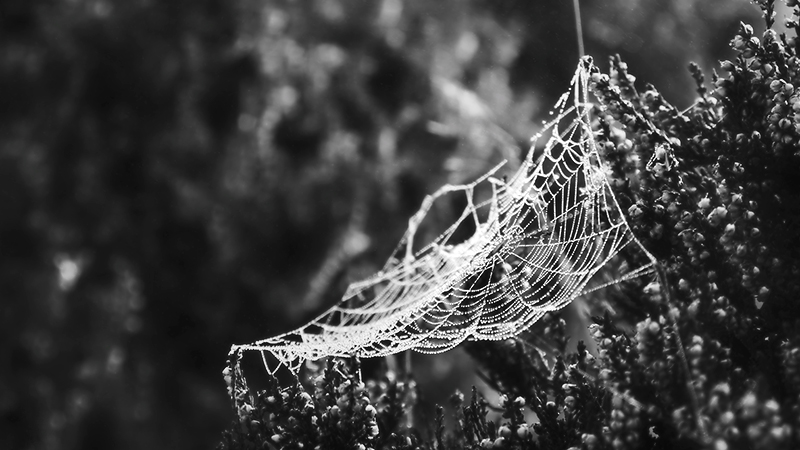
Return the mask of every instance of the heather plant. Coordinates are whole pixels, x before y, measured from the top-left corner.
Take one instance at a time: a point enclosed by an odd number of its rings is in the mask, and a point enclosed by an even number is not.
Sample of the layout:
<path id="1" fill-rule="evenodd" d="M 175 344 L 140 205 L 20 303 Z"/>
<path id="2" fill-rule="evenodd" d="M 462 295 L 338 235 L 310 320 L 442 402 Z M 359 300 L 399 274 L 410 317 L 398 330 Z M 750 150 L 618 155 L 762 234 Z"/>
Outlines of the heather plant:
<path id="1" fill-rule="evenodd" d="M 414 423 L 408 415 L 417 396 L 415 380 L 407 373 L 387 371 L 380 380 L 362 380 L 358 361 L 332 361 L 308 378 L 283 386 L 271 376 L 265 389 L 250 390 L 234 357 L 225 373 L 237 418 L 219 447 L 230 449 L 269 448 L 536 448 L 627 449 L 646 448 L 796 448 L 800 443 L 800 311 L 795 300 L 800 290 L 798 184 L 792 181 L 800 171 L 800 111 L 798 37 L 781 35 L 774 31 L 774 1 L 761 1 L 767 29 L 759 38 L 752 26 L 742 23 L 730 43 L 736 57 L 722 62 L 707 86 L 705 74 L 693 63 L 688 69 L 695 80 L 696 102 L 683 112 L 674 107 L 650 84 L 641 89 L 620 57 L 610 58 L 608 74 L 592 68 L 591 87 L 597 100 L 592 126 L 617 199 L 634 234 L 657 259 L 656 275 L 595 292 L 587 302 L 595 318 L 590 332 L 598 351 L 593 355 L 583 341 L 570 349 L 565 320 L 554 312 L 516 338 L 495 342 L 466 342 L 464 347 L 480 363 L 486 383 L 501 393 L 498 404 L 490 404 L 476 388 L 468 399 L 458 392 L 452 396 L 453 427 L 446 427 L 445 408 L 437 407 L 432 423 Z M 794 15 L 786 25 L 796 31 L 800 8 L 790 0 Z M 642 255 L 629 254 L 623 264 L 637 264 Z"/>

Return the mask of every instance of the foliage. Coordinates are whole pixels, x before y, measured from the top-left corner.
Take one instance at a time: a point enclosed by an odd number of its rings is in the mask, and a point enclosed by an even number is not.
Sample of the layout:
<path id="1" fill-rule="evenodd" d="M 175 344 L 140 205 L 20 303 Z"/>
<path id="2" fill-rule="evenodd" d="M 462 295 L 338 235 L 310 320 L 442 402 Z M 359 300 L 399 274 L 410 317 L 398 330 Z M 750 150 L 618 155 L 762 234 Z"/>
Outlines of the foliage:
<path id="1" fill-rule="evenodd" d="M 213 445 L 231 417 L 219 372 L 228 346 L 292 328 L 338 298 L 347 281 L 372 273 L 388 254 L 423 196 L 442 184 L 474 179 L 501 156 L 514 161 L 513 144 L 525 142 L 562 88 L 575 63 L 571 5 L 563 0 L 511 1 L 215 0 L 132 1 L 125 0 L 9 0 L 0 2 L 0 268 L 0 448 L 63 449 L 88 448 L 196 448 Z M 729 0 L 648 1 L 600 0 L 583 3 L 587 49 L 598 56 L 617 52 L 670 99 L 684 98 L 682 62 L 693 57 L 706 68 L 725 45 L 726 27 L 747 16 L 748 4 L 731 5 Z M 420 386 L 447 393 L 451 385 L 420 376 Z M 392 417 L 406 426 L 397 406 Z"/>
<path id="2" fill-rule="evenodd" d="M 800 237 L 797 183 L 792 181 L 800 171 L 800 110 L 798 36 L 785 37 L 772 30 L 774 1 L 759 1 L 768 27 L 759 39 L 750 25 L 741 24 L 731 43 L 737 58 L 721 62 L 721 74 L 712 74 L 713 92 L 707 89 L 703 72 L 694 64 L 689 69 L 696 82 L 697 101 L 684 112 L 675 108 L 650 84 L 639 92 L 625 62 L 611 57 L 609 74 L 593 73 L 592 84 L 601 105 L 596 112 L 596 132 L 611 170 L 618 196 L 638 237 L 660 260 L 658 281 L 615 292 L 613 314 L 597 306 L 591 333 L 599 352 L 594 358 L 581 342 L 575 351 L 567 351 L 563 320 L 554 316 L 517 340 L 497 343 L 468 343 L 468 351 L 482 364 L 487 382 L 503 393 L 497 406 L 503 417 L 490 417 L 491 406 L 476 390 L 467 404 L 459 394 L 454 395 L 455 428 L 445 433 L 443 409 L 438 407 L 433 425 L 401 428 L 397 411 L 408 407 L 410 384 L 398 381 L 393 373 L 378 384 L 361 383 L 357 369 L 349 373 L 342 364 L 331 365 L 306 392 L 299 382 L 281 391 L 273 378 L 265 391 L 248 392 L 239 373 L 226 372 L 239 417 L 221 445 L 221 449 L 276 448 L 551 448 L 616 449 L 657 448 L 796 448 L 800 442 L 800 309 L 795 301 L 800 290 Z M 550 357 L 536 349 L 544 344 L 552 349 Z"/>

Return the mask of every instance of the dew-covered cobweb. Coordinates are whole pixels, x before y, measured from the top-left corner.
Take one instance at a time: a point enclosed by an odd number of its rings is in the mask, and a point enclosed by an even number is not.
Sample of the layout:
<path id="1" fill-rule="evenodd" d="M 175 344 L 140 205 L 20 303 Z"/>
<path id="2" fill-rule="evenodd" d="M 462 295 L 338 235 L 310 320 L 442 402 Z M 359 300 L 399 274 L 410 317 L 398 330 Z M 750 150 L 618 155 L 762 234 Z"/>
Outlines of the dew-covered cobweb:
<path id="1" fill-rule="evenodd" d="M 349 286 L 340 303 L 294 331 L 243 345 L 234 345 L 230 353 L 259 352 L 270 374 L 283 367 L 297 375 L 305 361 L 329 357 L 377 357 L 413 350 L 424 353 L 439 353 L 452 349 L 465 340 L 503 340 L 517 336 L 549 312 L 559 310 L 584 293 L 652 272 L 655 259 L 635 239 L 613 194 L 591 127 L 589 92 L 590 60 L 582 60 L 568 89 L 555 106 L 552 119 L 532 140 L 534 145 L 519 169 L 507 178 L 499 177 L 500 165 L 471 184 L 444 186 L 424 200 L 391 258 L 377 274 Z M 427 243 L 421 242 L 426 218 L 438 201 L 461 195 L 466 206 L 451 226 Z M 630 246 L 643 252 L 650 261 L 637 268 L 618 261 L 617 255 Z M 613 280 L 598 275 L 607 266 L 616 266 Z"/>

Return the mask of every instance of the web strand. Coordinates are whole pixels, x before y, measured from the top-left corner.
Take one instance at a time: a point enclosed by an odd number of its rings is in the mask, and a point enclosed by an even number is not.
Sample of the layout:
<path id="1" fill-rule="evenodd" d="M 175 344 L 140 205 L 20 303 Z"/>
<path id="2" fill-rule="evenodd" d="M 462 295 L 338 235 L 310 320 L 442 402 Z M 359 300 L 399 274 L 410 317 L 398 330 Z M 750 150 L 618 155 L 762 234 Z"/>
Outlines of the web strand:
<path id="1" fill-rule="evenodd" d="M 297 375 L 304 361 L 330 357 L 378 357 L 413 350 L 424 353 L 440 353 L 454 348 L 465 340 L 501 340 L 512 338 L 527 329 L 548 312 L 559 310 L 582 294 L 652 272 L 654 258 L 643 249 L 630 230 L 608 182 L 606 168 L 599 155 L 590 122 L 588 91 L 590 59 L 581 62 L 568 90 L 557 103 L 553 119 L 532 140 L 534 145 L 519 170 L 506 180 L 494 176 L 503 168 L 499 165 L 471 184 L 456 186 L 446 185 L 424 200 L 419 211 L 410 219 L 408 229 L 391 258 L 376 275 L 350 285 L 339 303 L 300 329 L 249 344 L 233 346 L 231 352 L 260 351 L 266 370 L 273 374 L 282 366 Z M 462 195 L 467 205 L 452 225 L 428 243 L 424 243 L 426 221 L 432 208 L 445 197 Z M 597 275 L 603 268 L 613 264 L 618 254 L 628 248 L 641 249 L 651 262 L 640 267 L 625 269 L 618 279 L 603 283 Z M 465 240 L 459 233 L 465 229 L 475 230 Z"/>
<path id="2" fill-rule="evenodd" d="M 573 0 L 573 6 L 575 21 L 576 30 L 576 34 L 578 49 L 579 57 L 582 58 L 585 56 L 584 40 L 583 36 L 581 15 L 580 10 L 579 0 Z"/>

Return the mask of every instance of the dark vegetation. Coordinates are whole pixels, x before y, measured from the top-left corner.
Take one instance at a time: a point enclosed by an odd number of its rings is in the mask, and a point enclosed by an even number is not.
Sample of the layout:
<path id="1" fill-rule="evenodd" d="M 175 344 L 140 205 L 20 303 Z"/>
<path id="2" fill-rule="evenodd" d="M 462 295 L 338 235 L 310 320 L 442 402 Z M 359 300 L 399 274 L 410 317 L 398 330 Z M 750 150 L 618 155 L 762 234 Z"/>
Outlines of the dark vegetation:
<path id="1" fill-rule="evenodd" d="M 445 182 L 471 181 L 502 157 L 513 159 L 569 80 L 577 60 L 570 2 L 193 1 L 163 2 L 14 0 L 0 3 L 0 427 L 0 448 L 211 448 L 234 415 L 238 417 L 221 444 L 232 449 L 305 443 L 340 448 L 523 446 L 547 448 L 697 448 L 725 441 L 729 448 L 796 448 L 800 365 L 797 332 L 798 214 L 792 180 L 797 173 L 794 87 L 798 81 L 794 30 L 786 38 L 736 25 L 753 11 L 727 1 L 661 2 L 587 1 L 584 20 L 588 54 L 620 54 L 639 78 L 635 87 L 616 59 L 594 85 L 607 107 L 597 124 L 607 157 L 619 172 L 619 195 L 639 236 L 663 262 L 672 297 L 649 285 L 605 293 L 615 310 L 591 328 L 600 354 L 567 349 L 562 321 L 554 316 L 515 343 L 473 344 L 466 350 L 484 365 L 487 382 L 504 393 L 497 413 L 477 393 L 454 397 L 446 412 L 424 407 L 413 382 L 402 377 L 358 384 L 347 367 L 327 369 L 318 390 L 278 392 L 276 383 L 264 379 L 249 408 L 232 412 L 221 375 L 228 346 L 288 330 L 336 301 L 347 282 L 373 272 L 388 255 L 423 196 Z M 661 141 L 646 125 L 652 124 L 669 139 L 677 165 L 658 174 L 643 168 Z M 689 59 L 705 68 L 707 91 L 693 89 Z M 531 344 L 561 356 L 545 361 Z M 731 58 L 713 77 L 710 70 L 721 57 Z M 681 116 L 664 99 L 684 107 L 699 101 Z"/>

